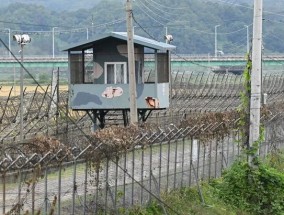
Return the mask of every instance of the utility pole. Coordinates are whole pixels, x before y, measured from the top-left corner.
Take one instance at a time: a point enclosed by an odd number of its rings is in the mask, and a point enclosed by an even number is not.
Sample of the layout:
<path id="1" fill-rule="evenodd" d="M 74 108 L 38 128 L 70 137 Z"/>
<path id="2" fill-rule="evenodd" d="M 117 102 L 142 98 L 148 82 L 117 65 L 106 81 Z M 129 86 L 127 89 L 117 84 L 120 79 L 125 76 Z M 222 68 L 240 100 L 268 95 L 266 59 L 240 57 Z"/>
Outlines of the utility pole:
<path id="1" fill-rule="evenodd" d="M 138 123 L 137 109 L 136 96 L 136 87 L 135 66 L 134 50 L 133 31 L 133 19 L 132 12 L 133 14 L 132 7 L 132 0 L 126 0 L 126 9 L 127 29 L 127 37 L 128 57 L 128 64 L 129 82 L 129 86 L 130 106 L 130 123 L 134 125 Z"/>
<path id="2" fill-rule="evenodd" d="M 214 50 L 215 48 L 214 53 L 216 59 L 217 57 L 218 48 L 217 41 L 217 28 L 221 25 L 215 25 L 215 34 L 214 32 L 215 36 L 215 46 Z"/>
<path id="3" fill-rule="evenodd" d="M 262 65 L 262 22 L 263 0 L 254 0 L 254 13 L 253 28 L 252 51 L 252 62 L 251 81 L 251 85 L 250 108 L 250 120 L 249 143 L 249 148 L 253 147 L 253 143 L 259 140 L 260 134 L 260 119 L 261 97 L 261 87 L 262 79 L 261 81 Z M 248 161 L 251 166 L 254 164 L 252 164 L 253 158 L 257 155 L 249 156 Z"/>
<path id="4" fill-rule="evenodd" d="M 92 26 L 92 30 L 91 34 L 92 38 L 94 36 L 94 32 L 93 25 L 94 27 L 93 15 L 92 16 L 92 24 L 91 22 Z"/>
<path id="5" fill-rule="evenodd" d="M 53 27 L 52 30 L 52 49 L 53 53 L 52 58 L 55 58 L 55 29 L 59 27 Z"/>
<path id="6" fill-rule="evenodd" d="M 246 35 L 247 39 L 246 37 L 247 41 L 247 53 L 248 55 L 250 50 L 249 39 L 249 26 L 247 25 L 245 25 L 246 29 Z"/>

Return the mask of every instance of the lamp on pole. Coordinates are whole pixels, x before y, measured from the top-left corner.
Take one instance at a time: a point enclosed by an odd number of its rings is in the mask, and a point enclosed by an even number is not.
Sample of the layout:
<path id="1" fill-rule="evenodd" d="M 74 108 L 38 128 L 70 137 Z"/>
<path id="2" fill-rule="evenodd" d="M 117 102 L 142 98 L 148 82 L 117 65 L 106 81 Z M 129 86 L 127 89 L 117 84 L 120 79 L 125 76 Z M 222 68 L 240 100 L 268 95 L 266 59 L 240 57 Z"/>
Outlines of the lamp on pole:
<path id="1" fill-rule="evenodd" d="M 11 32 L 9 28 L 6 28 L 4 29 L 8 31 L 8 35 L 9 39 L 8 41 L 9 53 L 9 57 L 11 57 L 11 39 L 10 41 L 11 36 Z"/>
<path id="2" fill-rule="evenodd" d="M 217 58 L 217 28 L 221 25 L 215 25 L 215 58 Z"/>
<path id="3" fill-rule="evenodd" d="M 52 30 L 52 45 L 53 55 L 53 59 L 55 57 L 54 50 L 55 52 L 55 48 L 54 45 L 55 47 L 54 43 L 55 41 L 54 37 L 55 33 L 55 29 L 59 27 L 53 27 Z"/>
<path id="4" fill-rule="evenodd" d="M 87 26 L 86 30 L 87 36 L 87 41 L 89 38 L 89 31 Z"/>
<path id="5" fill-rule="evenodd" d="M 247 37 L 247 52 L 248 54 L 250 50 L 249 37 L 249 26 L 247 25 L 243 25 L 247 28 L 246 29 L 247 35 L 246 33 Z"/>
<path id="6" fill-rule="evenodd" d="M 21 48 L 20 53 L 21 51 L 21 62 L 20 79 L 20 141 L 23 142 L 23 98 L 24 100 L 23 95 L 23 49 L 24 45 L 29 43 L 31 42 L 31 38 L 26 34 L 22 34 L 24 35 L 14 35 L 13 38 L 19 44 Z"/>

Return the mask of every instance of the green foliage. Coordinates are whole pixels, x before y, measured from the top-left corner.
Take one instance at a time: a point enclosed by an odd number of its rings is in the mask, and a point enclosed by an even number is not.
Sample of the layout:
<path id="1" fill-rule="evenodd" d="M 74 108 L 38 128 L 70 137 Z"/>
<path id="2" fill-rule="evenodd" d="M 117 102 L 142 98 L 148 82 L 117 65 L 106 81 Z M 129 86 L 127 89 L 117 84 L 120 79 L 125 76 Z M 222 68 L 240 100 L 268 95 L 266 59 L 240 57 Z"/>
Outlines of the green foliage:
<path id="1" fill-rule="evenodd" d="M 246 161 L 238 161 L 233 164 L 231 168 L 224 172 L 223 177 L 209 182 L 209 183 L 204 182 L 200 185 L 203 195 L 203 202 L 198 188 L 199 187 L 183 188 L 161 195 L 161 200 L 165 203 L 164 207 L 158 201 L 154 200 L 145 208 L 137 206 L 128 210 L 120 210 L 120 214 L 139 215 L 160 215 L 165 214 L 164 209 L 170 215 L 174 215 L 178 213 L 182 215 L 246 215 L 283 215 L 284 211 L 284 153 L 275 152 L 269 155 L 262 163 L 259 163 L 259 168 L 251 168 Z"/>
<path id="2" fill-rule="evenodd" d="M 268 156 L 267 157 L 265 161 L 267 164 L 276 169 L 280 172 L 284 172 L 284 153 L 282 152 L 277 152 L 279 151 L 275 152 L 274 152 Z"/>
<path id="3" fill-rule="evenodd" d="M 43 0 L 36 0 L 38 1 L 32 0 L 4 0 L 6 1 L 2 2 L 1 6 L 6 6 L 9 4 L 16 3 L 35 4 L 44 6 L 52 10 L 67 10 L 69 11 L 76 10 L 79 8 L 86 8 L 91 5 L 95 5 L 102 0 L 79 0 L 81 1 L 75 0 L 59 0 L 61 1 L 55 0 L 47 0 L 49 1 Z M 68 7 L 65 6 L 68 5 Z"/>
<path id="4" fill-rule="evenodd" d="M 251 82 L 251 76 L 250 74 L 252 66 L 252 62 L 250 58 L 249 53 L 247 53 L 247 63 L 243 73 L 243 86 L 244 86 L 243 90 L 240 95 L 241 100 L 241 104 L 238 108 L 237 110 L 240 116 L 240 118 L 238 122 L 238 127 L 240 131 L 241 140 L 241 144 L 245 145 L 243 146 L 248 146 L 249 138 L 249 110 L 250 102 Z"/>
<path id="5" fill-rule="evenodd" d="M 39 73 L 38 82 L 40 84 L 47 84 L 51 82 L 51 79 L 49 75 L 45 73 L 41 73 L 40 75 Z"/>
<path id="6" fill-rule="evenodd" d="M 219 24 L 218 33 L 218 50 L 223 50 L 225 54 L 236 54 L 245 53 L 246 47 L 246 29 L 243 25 L 249 25 L 252 21 L 253 11 L 248 7 L 233 7 L 229 4 L 224 4 L 220 2 L 206 2 L 198 0 L 181 0 L 177 1 L 165 0 L 160 0 L 155 3 L 151 4 L 144 1 L 145 6 L 149 8 L 152 12 L 148 11 L 139 1 L 133 2 L 133 12 L 135 19 L 144 29 L 141 29 L 135 21 L 134 24 L 136 33 L 142 36 L 149 37 L 145 30 L 154 38 L 159 41 L 164 41 L 165 27 L 167 25 L 168 32 L 174 36 L 173 44 L 177 46 L 177 53 L 194 54 L 209 54 L 214 55 L 214 26 Z M 1 29 L 9 28 L 12 32 L 25 31 L 45 31 L 45 33 L 32 33 L 32 43 L 25 47 L 25 55 L 52 55 L 52 28 L 57 27 L 55 31 L 55 55 L 63 54 L 62 50 L 71 44 L 84 41 L 86 40 L 86 30 L 88 27 L 89 39 L 107 32 L 114 31 L 126 31 L 126 26 L 125 22 L 116 23 L 115 25 L 101 25 L 125 18 L 124 0 L 84 0 L 80 1 L 66 0 L 57 1 L 53 0 L 45 1 L 31 1 L 33 0 L 22 1 L 11 0 L 9 6 L 6 1 L 0 7 L 0 18 L 3 22 L 0 25 Z M 284 44 L 275 39 L 275 37 L 280 38 L 284 37 L 284 32 L 283 28 L 279 28 L 279 23 L 270 21 L 268 26 L 264 21 L 264 34 L 272 35 L 264 38 L 265 50 L 268 52 L 281 52 L 284 48 Z M 8 36 L 7 32 L 3 30 L 0 36 L 7 45 L 8 43 Z M 158 7 L 156 3 L 172 7 L 172 10 L 165 7 Z M 271 14 L 270 20 L 275 21 L 278 17 Z M 12 43 L 12 51 L 16 49 L 17 44 Z M 278 3 L 280 8 L 283 3 Z M 250 26 L 250 33 L 252 29 Z"/>
<path id="7" fill-rule="evenodd" d="M 279 172 L 268 163 L 259 163 L 258 168 L 251 168 L 248 163 L 243 161 L 239 161 L 234 164 L 230 169 L 225 172 L 222 178 L 211 184 L 216 190 L 217 196 L 225 202 L 233 207 L 241 209 L 247 211 L 252 214 L 263 215 L 270 215 L 284 214 L 284 176 L 283 172 Z"/>
<path id="8" fill-rule="evenodd" d="M 135 207 L 129 210 L 124 212 L 123 214 L 136 215 L 164 215 L 166 211 L 170 215 L 176 215 L 177 212 L 182 215 L 186 215 L 190 214 L 195 215 L 234 215 L 239 214 L 245 215 L 245 213 L 241 213 L 239 209 L 232 208 L 231 206 L 227 206 L 214 195 L 215 189 L 207 183 L 202 184 L 202 188 L 206 205 L 201 201 L 197 187 L 189 188 L 183 188 L 179 190 L 172 191 L 169 193 L 162 195 L 162 201 L 166 203 L 170 207 L 164 206 L 164 208 L 161 207 L 162 203 L 160 204 L 156 201 L 151 202 L 146 208 L 139 207 Z"/>

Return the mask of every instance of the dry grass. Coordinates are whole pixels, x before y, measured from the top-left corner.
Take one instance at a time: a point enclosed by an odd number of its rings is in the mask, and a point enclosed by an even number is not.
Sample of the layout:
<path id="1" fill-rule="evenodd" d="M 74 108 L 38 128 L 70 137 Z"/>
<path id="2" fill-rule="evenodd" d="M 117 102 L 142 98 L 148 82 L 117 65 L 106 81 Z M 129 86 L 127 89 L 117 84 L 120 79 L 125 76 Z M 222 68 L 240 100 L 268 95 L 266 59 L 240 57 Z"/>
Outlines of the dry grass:
<path id="1" fill-rule="evenodd" d="M 0 86 L 0 96 L 7 97 L 9 96 L 11 90 L 12 90 L 11 95 L 12 96 L 19 96 L 20 94 L 20 86 L 14 86 L 16 87 L 12 89 L 12 86 Z M 35 92 L 37 86 L 35 85 L 30 85 L 28 86 L 24 86 L 25 91 L 28 92 Z M 42 93 L 46 91 L 47 87 L 48 86 L 41 86 L 43 87 L 38 87 L 37 91 Z M 60 91 L 67 91 L 68 89 L 68 85 L 60 85 L 59 88 Z M 50 92 L 51 88 L 49 85 L 49 90 Z"/>

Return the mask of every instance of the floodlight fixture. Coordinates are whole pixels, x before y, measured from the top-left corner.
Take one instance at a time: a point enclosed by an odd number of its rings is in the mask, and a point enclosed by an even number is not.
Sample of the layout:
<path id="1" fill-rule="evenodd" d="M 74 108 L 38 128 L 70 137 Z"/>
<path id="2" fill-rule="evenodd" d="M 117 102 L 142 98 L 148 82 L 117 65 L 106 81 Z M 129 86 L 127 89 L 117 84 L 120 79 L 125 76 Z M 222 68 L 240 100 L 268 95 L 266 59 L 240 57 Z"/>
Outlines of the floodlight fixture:
<path id="1" fill-rule="evenodd" d="M 173 40 L 173 36 L 171 35 L 165 35 L 164 38 L 167 42 L 168 43 L 172 42 Z"/>
<path id="2" fill-rule="evenodd" d="M 18 35 L 13 35 L 13 40 L 17 42 L 19 44 L 25 45 L 26 44 L 31 42 L 31 40 L 30 36 L 26 34 L 20 35 L 16 34 Z"/>

